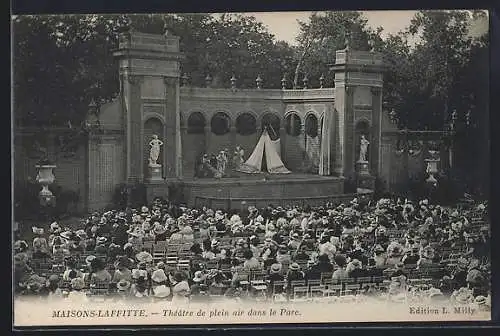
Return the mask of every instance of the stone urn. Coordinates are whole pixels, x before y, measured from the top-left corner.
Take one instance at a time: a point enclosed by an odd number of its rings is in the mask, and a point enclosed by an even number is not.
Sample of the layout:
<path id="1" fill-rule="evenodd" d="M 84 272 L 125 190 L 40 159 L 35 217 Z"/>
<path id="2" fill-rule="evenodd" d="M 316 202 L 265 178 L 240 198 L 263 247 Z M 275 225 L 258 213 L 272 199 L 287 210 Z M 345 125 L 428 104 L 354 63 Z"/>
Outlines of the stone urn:
<path id="1" fill-rule="evenodd" d="M 52 198 L 53 196 L 52 192 L 49 190 L 49 186 L 54 182 L 55 178 L 53 173 L 53 169 L 57 166 L 49 163 L 42 162 L 35 166 L 38 170 L 36 181 L 42 186 L 42 190 L 39 193 L 40 197 L 48 199 Z"/>
<path id="2" fill-rule="evenodd" d="M 438 165 L 440 159 L 437 157 L 438 151 L 429 151 L 430 157 L 431 158 L 425 159 L 425 161 L 427 165 L 426 172 L 429 176 L 426 180 L 426 182 L 436 185 L 438 181 L 437 180 L 434 175 L 438 173 L 439 172 Z"/>

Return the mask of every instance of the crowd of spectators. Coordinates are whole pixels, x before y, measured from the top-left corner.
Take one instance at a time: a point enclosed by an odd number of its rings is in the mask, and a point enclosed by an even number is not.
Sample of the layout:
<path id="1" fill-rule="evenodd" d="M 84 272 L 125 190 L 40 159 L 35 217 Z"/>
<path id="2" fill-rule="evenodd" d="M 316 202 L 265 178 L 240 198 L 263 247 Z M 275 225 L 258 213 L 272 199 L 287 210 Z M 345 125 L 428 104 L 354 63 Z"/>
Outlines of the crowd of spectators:
<path id="1" fill-rule="evenodd" d="M 31 227 L 35 238 L 16 237 L 14 248 L 15 295 L 19 297 L 54 298 L 73 300 L 126 300 L 186 302 L 205 302 L 222 298 L 233 300 L 314 301 L 357 301 L 369 298 L 399 302 L 451 302 L 476 305 L 481 309 L 490 309 L 490 224 L 486 203 L 463 204 L 451 207 L 432 204 L 426 199 L 417 201 L 383 198 L 376 201 L 353 199 L 349 204 L 327 204 L 317 207 L 270 207 L 259 209 L 252 206 L 239 211 L 203 208 L 195 209 L 175 205 L 158 198 L 152 204 L 136 209 L 112 210 L 94 213 L 82 220 L 80 228 L 71 229 L 54 222 L 43 227 Z"/>

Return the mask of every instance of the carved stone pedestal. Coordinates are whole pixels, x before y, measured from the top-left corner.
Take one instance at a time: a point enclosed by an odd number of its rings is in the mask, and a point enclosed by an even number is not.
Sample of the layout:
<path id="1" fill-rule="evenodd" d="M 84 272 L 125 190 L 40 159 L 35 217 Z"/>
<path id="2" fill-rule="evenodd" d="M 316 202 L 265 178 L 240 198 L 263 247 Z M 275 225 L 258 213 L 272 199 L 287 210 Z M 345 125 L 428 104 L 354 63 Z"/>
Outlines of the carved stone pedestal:
<path id="1" fill-rule="evenodd" d="M 369 169 L 369 165 L 368 161 L 359 161 L 357 162 L 356 163 L 356 174 L 357 172 L 356 180 L 357 188 L 374 190 L 375 188 L 375 177 L 370 175 Z"/>
<path id="2" fill-rule="evenodd" d="M 147 167 L 149 167 L 149 180 L 153 182 L 156 181 L 163 181 L 162 174 L 162 165 L 158 164 L 151 164 Z"/>

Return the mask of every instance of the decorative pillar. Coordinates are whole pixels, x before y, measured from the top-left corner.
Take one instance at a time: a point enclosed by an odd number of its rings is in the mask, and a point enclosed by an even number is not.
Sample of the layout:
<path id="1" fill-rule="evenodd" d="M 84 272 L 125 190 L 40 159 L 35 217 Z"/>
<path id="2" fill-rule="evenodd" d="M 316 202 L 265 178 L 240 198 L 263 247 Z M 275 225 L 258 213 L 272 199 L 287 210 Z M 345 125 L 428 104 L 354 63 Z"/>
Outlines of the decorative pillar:
<path id="1" fill-rule="evenodd" d="M 372 99 L 372 125 L 370 133 L 370 142 L 371 148 L 369 148 L 370 156 L 370 168 L 371 174 L 375 176 L 379 174 L 382 170 L 381 165 L 381 143 L 382 121 L 382 87 L 371 87 Z"/>
<path id="2" fill-rule="evenodd" d="M 126 113 L 126 148 L 127 153 L 126 158 L 126 176 L 128 182 L 144 181 L 143 161 L 137 158 L 143 158 L 143 149 L 142 145 L 143 133 L 142 135 L 143 124 L 141 106 L 141 86 L 144 76 L 124 74 L 124 93 L 123 91 Z"/>
<path id="3" fill-rule="evenodd" d="M 164 77 L 164 79 L 166 90 L 166 105 L 167 115 L 166 119 L 167 135 L 167 143 L 165 144 L 166 158 L 165 169 L 166 167 L 166 178 L 172 177 L 182 178 L 182 149 L 180 123 L 180 108 L 179 85 L 179 78 L 175 77 Z"/>
<path id="4" fill-rule="evenodd" d="M 230 143 L 234 148 L 236 145 L 236 136 L 237 130 L 235 125 L 231 124 L 229 128 L 230 142 Z"/>
<path id="5" fill-rule="evenodd" d="M 211 132 L 211 128 L 210 121 L 207 126 L 206 124 L 204 128 L 205 142 L 205 148 L 204 153 L 207 154 L 210 149 Z"/>

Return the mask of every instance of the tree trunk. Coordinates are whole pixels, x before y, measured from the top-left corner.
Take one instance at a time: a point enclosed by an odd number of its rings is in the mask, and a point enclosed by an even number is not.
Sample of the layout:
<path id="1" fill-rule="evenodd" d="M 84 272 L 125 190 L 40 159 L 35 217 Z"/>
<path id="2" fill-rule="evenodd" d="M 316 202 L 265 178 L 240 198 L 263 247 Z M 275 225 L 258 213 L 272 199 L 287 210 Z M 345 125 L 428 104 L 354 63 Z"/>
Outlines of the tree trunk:
<path id="1" fill-rule="evenodd" d="M 293 83 L 293 87 L 295 90 L 298 86 L 299 75 L 302 64 L 307 52 L 310 47 L 312 43 L 313 38 L 312 33 L 313 28 L 312 30 L 313 25 L 312 20 L 316 15 L 317 12 L 313 12 L 311 15 L 310 25 L 307 34 L 305 38 L 305 44 L 298 61 L 295 69 L 295 73 Z"/>

